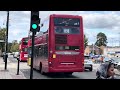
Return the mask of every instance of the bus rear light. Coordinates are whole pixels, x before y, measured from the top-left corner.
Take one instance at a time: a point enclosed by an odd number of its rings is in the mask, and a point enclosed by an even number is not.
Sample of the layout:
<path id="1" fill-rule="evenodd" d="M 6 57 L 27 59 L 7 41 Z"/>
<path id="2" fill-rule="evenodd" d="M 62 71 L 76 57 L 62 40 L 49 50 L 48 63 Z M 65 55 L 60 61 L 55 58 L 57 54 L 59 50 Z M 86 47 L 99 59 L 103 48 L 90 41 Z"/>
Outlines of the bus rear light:
<path id="1" fill-rule="evenodd" d="M 56 58 L 56 54 L 53 54 L 53 58 Z"/>
<path id="2" fill-rule="evenodd" d="M 28 57 L 28 54 L 24 54 L 24 57 Z"/>

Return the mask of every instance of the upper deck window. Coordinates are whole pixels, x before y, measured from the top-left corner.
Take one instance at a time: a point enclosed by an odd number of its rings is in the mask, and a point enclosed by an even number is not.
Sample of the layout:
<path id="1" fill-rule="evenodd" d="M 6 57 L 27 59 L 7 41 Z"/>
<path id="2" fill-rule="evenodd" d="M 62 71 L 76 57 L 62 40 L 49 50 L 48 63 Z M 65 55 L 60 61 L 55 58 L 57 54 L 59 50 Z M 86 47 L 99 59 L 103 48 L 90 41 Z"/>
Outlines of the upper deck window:
<path id="1" fill-rule="evenodd" d="M 80 27 L 80 19 L 78 18 L 63 18 L 55 17 L 54 20 L 54 26 L 67 26 Z"/>

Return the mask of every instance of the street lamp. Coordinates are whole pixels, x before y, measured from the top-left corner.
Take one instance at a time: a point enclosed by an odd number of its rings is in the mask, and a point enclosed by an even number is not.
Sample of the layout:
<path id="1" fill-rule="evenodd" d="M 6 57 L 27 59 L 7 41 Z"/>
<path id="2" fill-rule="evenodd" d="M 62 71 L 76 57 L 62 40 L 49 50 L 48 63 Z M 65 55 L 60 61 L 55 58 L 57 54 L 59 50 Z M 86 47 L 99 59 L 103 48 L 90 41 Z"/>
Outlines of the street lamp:
<path id="1" fill-rule="evenodd" d="M 5 43 L 5 59 L 4 57 L 5 63 L 5 71 L 7 68 L 7 60 L 8 54 L 7 56 L 8 48 L 8 32 L 9 20 L 9 11 L 7 11 L 7 16 L 6 29 L 8 30 L 6 30 Z"/>

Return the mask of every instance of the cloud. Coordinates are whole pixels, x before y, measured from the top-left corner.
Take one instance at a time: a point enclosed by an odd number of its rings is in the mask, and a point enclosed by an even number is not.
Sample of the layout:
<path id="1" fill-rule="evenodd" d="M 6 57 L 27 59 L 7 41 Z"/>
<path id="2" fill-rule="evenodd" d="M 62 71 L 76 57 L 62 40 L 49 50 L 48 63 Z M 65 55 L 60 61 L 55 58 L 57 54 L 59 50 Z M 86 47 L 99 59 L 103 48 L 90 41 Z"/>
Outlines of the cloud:
<path id="1" fill-rule="evenodd" d="M 21 30 L 17 29 L 13 29 L 15 30 L 9 30 L 9 35 L 14 37 L 11 38 L 18 36 L 19 33 L 21 33 Z"/>
<path id="2" fill-rule="evenodd" d="M 40 11 L 40 17 L 42 21 L 44 19 L 51 14 L 66 14 L 75 15 L 79 15 L 83 17 L 84 31 L 86 35 L 87 33 L 88 39 L 89 37 L 89 42 L 90 44 L 95 42 L 95 37 L 93 36 L 95 36 L 100 32 L 102 32 L 106 34 L 108 38 L 108 40 L 111 44 L 111 42 L 110 38 L 115 38 L 115 40 L 118 40 L 119 34 L 118 34 L 120 31 L 120 11 Z M 26 36 L 27 36 L 28 32 L 30 28 L 30 11 L 10 11 L 10 20 L 9 25 L 10 23 L 9 30 L 9 40 L 11 41 L 15 39 L 21 40 L 19 39 Z M 6 19 L 7 15 L 6 11 L 0 11 L 0 27 L 7 27 L 2 23 L 6 24 Z"/>
<path id="3" fill-rule="evenodd" d="M 84 22 L 86 28 L 92 28 L 90 29 L 95 28 L 104 28 L 108 29 L 113 28 L 116 26 L 119 26 L 120 24 L 118 21 L 120 21 L 120 16 L 118 14 L 114 13 L 103 14 L 101 13 L 91 13 L 89 14 L 83 14 L 83 18 Z"/>

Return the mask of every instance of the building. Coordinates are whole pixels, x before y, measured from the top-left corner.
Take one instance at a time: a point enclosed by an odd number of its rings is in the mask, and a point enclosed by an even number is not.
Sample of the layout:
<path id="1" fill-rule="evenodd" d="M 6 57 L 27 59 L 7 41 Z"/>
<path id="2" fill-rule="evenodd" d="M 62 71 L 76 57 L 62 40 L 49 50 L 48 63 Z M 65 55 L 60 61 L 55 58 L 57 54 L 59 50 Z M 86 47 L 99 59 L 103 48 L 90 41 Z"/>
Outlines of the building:
<path id="1" fill-rule="evenodd" d="M 104 55 L 109 57 L 113 57 L 116 56 L 120 57 L 120 46 L 111 47 L 109 46 L 107 47 L 105 47 L 104 50 Z"/>
<path id="2" fill-rule="evenodd" d="M 93 45 L 88 45 L 85 49 L 84 54 L 87 55 L 93 54 L 93 49 L 94 49 L 95 54 L 94 52 L 94 54 L 97 55 L 102 55 L 110 57 L 116 57 L 116 56 L 120 57 L 120 46 L 110 47 L 112 46 L 106 46 L 108 47 L 103 46 L 99 47 L 95 46 L 93 47 Z"/>
<path id="3" fill-rule="evenodd" d="M 100 49 L 100 48 L 94 45 L 94 48 L 93 45 L 88 45 L 85 49 L 84 53 L 85 55 L 89 55 L 95 53 L 93 54 L 97 55 L 101 54 Z M 93 50 L 94 50 L 94 51 L 93 52 Z"/>

